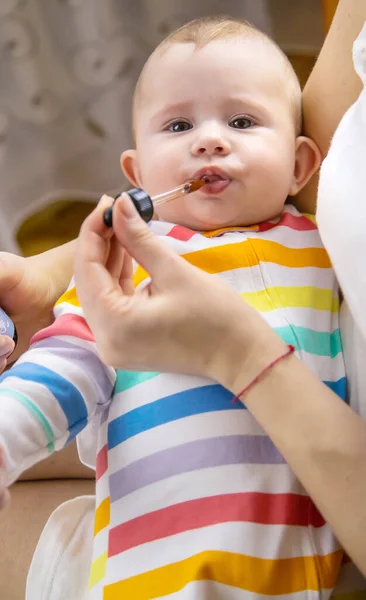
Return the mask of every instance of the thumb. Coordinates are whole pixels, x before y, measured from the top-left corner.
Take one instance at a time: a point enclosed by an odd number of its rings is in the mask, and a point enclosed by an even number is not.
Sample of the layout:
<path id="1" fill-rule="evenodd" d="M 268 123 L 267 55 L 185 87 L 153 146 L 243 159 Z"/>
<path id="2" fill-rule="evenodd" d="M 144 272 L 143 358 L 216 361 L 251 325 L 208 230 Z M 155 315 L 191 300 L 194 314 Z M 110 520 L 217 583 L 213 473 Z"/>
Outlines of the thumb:
<path id="1" fill-rule="evenodd" d="M 124 193 L 116 201 L 113 208 L 113 229 L 117 238 L 122 245 L 128 252 L 150 275 L 156 285 L 163 284 L 168 280 L 171 282 L 177 278 L 181 281 L 187 268 L 187 263 L 168 246 L 161 241 L 149 228 L 139 215 L 135 207 L 128 194 Z"/>

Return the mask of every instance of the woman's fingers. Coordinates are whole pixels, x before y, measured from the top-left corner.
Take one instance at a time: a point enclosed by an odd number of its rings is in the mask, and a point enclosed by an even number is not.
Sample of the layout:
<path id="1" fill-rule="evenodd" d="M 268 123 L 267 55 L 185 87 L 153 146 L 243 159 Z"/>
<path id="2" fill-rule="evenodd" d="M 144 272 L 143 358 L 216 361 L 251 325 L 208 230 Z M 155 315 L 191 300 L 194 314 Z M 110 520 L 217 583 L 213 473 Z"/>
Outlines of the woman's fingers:
<path id="1" fill-rule="evenodd" d="M 110 257 L 111 243 L 112 230 L 106 227 L 103 220 L 103 212 L 113 203 L 113 199 L 104 195 L 97 207 L 85 220 L 80 231 L 74 265 L 75 279 L 80 300 L 86 312 L 92 311 L 98 299 L 112 293 L 116 293 L 119 289 L 119 273 L 113 276 L 106 267 L 109 259 L 114 272 L 118 271 L 117 264 L 121 258 L 121 251 L 114 245 L 114 256 Z"/>
<path id="2" fill-rule="evenodd" d="M 119 281 L 123 267 L 125 254 L 125 251 L 115 236 L 113 235 L 109 243 L 109 250 L 105 265 L 112 278 Z"/>
<path id="3" fill-rule="evenodd" d="M 120 273 L 120 277 L 119 281 L 122 292 L 127 295 L 130 296 L 134 294 L 133 269 L 133 262 L 131 257 L 125 249 L 124 252 L 123 265 Z"/>
<path id="4" fill-rule="evenodd" d="M 160 288 L 165 287 L 166 284 L 173 285 L 175 281 L 181 280 L 185 270 L 186 263 L 180 259 L 178 255 L 151 232 L 149 228 L 139 216 L 128 194 L 124 193 L 116 200 L 113 210 L 113 223 L 114 233 L 122 245 L 135 260 L 151 275 L 154 285 Z"/>

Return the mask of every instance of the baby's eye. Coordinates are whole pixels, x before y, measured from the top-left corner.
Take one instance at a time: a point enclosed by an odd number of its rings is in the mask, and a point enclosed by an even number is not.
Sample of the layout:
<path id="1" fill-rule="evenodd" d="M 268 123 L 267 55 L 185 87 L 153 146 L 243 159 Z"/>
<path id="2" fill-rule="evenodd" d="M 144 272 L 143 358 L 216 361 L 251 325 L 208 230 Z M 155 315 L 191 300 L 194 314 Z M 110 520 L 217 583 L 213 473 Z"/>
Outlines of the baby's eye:
<path id="1" fill-rule="evenodd" d="M 183 121 L 176 121 L 172 123 L 167 127 L 168 131 L 175 132 L 181 132 L 186 131 L 192 128 L 192 126 L 189 122 Z"/>
<path id="2" fill-rule="evenodd" d="M 246 129 L 250 127 L 254 124 L 252 120 L 250 118 L 246 117 L 236 117 L 230 121 L 229 124 L 231 127 L 239 129 Z"/>

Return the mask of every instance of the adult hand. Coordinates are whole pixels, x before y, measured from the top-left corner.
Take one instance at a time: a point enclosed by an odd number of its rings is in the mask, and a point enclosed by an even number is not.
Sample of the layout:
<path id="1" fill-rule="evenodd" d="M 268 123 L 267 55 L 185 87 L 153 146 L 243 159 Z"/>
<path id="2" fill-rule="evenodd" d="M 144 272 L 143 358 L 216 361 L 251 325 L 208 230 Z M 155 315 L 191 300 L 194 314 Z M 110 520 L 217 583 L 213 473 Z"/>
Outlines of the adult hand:
<path id="1" fill-rule="evenodd" d="M 82 226 L 76 252 L 74 273 L 78 295 L 87 320 L 95 336 L 97 347 L 103 361 L 115 368 L 187 373 L 213 378 L 235 392 L 238 372 L 243 386 L 243 371 L 249 381 L 256 375 L 261 365 L 265 366 L 284 349 L 283 343 L 264 321 L 261 316 L 245 303 L 233 289 L 218 279 L 199 270 L 186 262 L 155 236 L 139 216 L 128 196 L 124 193 L 115 204 L 113 211 L 113 232 L 103 224 L 103 212 L 113 201 L 105 196 L 95 210 L 86 220 Z M 141 291 L 133 292 L 131 255 L 151 275 L 151 283 Z"/>
<path id="2" fill-rule="evenodd" d="M 0 336 L 0 373 L 5 367 L 7 362 L 13 362 L 28 348 L 31 337 L 40 329 L 49 325 L 53 318 L 52 308 L 62 291 L 55 285 L 58 266 L 53 258 L 53 251 L 28 258 L 25 258 L 0 251 L 0 305 L 14 322 L 18 335 L 18 345 L 13 353 L 14 344 L 7 336 Z"/>

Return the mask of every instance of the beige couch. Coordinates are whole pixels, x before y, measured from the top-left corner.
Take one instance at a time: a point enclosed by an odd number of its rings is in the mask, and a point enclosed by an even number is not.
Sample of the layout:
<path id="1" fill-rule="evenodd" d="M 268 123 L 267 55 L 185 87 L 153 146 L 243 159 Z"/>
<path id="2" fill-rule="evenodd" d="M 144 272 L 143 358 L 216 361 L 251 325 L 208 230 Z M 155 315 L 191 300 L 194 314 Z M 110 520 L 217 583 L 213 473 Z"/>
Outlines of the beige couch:
<path id="1" fill-rule="evenodd" d="M 49 516 L 56 507 L 63 502 L 74 497 L 85 494 L 92 494 L 94 490 L 94 473 L 80 464 L 77 455 L 75 442 L 63 451 L 55 454 L 23 475 L 22 479 L 11 487 L 11 502 L 9 507 L 0 513 L 0 600 L 24 600 L 27 572 L 40 534 Z"/>

